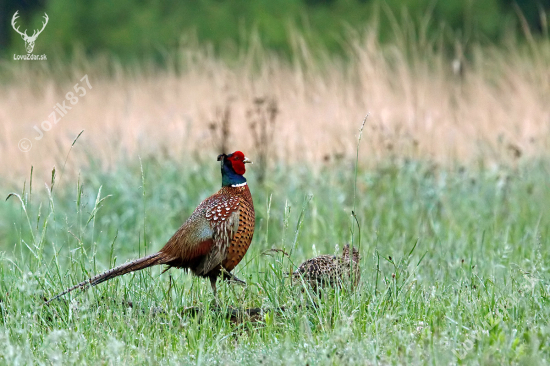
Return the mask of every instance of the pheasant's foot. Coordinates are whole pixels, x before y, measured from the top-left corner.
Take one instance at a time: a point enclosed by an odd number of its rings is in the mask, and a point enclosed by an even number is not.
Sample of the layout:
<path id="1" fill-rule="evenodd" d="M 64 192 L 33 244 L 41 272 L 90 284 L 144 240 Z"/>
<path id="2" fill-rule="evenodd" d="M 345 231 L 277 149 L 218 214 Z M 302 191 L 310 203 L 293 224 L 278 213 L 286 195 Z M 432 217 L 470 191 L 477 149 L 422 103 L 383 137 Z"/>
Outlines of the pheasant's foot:
<path id="1" fill-rule="evenodd" d="M 244 286 L 247 286 L 247 283 L 244 281 L 238 278 L 233 274 L 222 268 L 222 275 L 224 279 L 231 283 L 237 283 Z"/>
<path id="2" fill-rule="evenodd" d="M 235 283 L 239 284 L 243 286 L 247 286 L 247 283 L 244 281 L 240 279 L 233 275 L 232 274 L 228 281 L 231 283 Z"/>

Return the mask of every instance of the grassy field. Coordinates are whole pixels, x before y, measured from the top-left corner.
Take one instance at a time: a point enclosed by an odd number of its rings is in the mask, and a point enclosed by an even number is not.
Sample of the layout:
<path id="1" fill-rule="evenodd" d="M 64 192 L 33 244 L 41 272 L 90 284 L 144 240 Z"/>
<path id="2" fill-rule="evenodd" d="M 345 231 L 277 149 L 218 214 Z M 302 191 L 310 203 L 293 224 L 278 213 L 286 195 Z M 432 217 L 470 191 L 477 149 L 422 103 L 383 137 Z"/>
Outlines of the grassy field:
<path id="1" fill-rule="evenodd" d="M 286 63 L 263 50 L 252 48 L 233 66 L 198 50 L 182 50 L 181 59 L 162 71 L 146 67 L 124 68 L 112 61 L 77 59 L 74 64 L 0 63 L 0 193 L 10 198 L 0 208 L 0 364 L 251 364 L 368 364 L 548 364 L 550 355 L 549 295 L 550 225 L 549 104 L 550 42 L 511 44 L 509 48 L 475 48 L 471 59 L 461 58 L 464 72 L 454 73 L 446 51 L 404 34 L 402 44 L 381 47 L 373 37 L 351 43 L 345 59 L 329 58 L 317 64 L 298 41 L 294 62 Z M 221 181 L 216 152 L 240 149 L 255 162 L 247 173 L 258 217 L 252 246 L 234 273 L 249 286 L 219 285 L 221 310 L 211 310 L 214 299 L 208 282 L 174 269 L 161 275 L 162 267 L 124 276 L 83 293 L 78 291 L 46 307 L 43 301 L 75 283 L 125 261 L 158 250 L 204 198 L 218 190 Z M 361 282 L 357 291 L 327 289 L 317 301 L 307 288 L 291 284 L 285 273 L 312 255 L 338 252 L 349 241 L 361 249 Z M 90 79 L 84 95 L 57 124 L 49 116 L 85 76 Z M 228 308 L 263 308 L 258 316 L 230 319 L 226 315 Z M 358 129 L 367 111 L 368 118 L 356 161 Z M 33 143 L 29 151 L 20 143 L 24 137 Z M 39 138 L 33 126 L 46 127 Z M 185 309 L 200 307 L 198 315 Z M 289 256 L 268 250 L 283 249 Z"/>
<path id="2" fill-rule="evenodd" d="M 234 273 L 248 282 L 248 287 L 222 284 L 220 294 L 221 307 L 261 307 L 267 311 L 259 317 L 230 320 L 220 312 L 208 311 L 214 300 L 208 282 L 174 269 L 160 276 L 160 267 L 125 276 L 44 307 L 42 300 L 87 277 L 123 261 L 158 250 L 198 203 L 219 186 L 218 165 L 213 158 L 190 163 L 152 159 L 127 165 L 116 172 L 98 173 L 94 167 L 83 171 L 78 180 L 58 178 L 51 196 L 33 186 L 32 196 L 28 184 L 21 204 L 15 196 L 0 206 L 3 252 L 0 269 L 1 285 L 1 323 L 0 344 L 4 350 L 0 358 L 4 364 L 187 364 L 375 364 L 416 363 L 547 364 L 550 354 L 549 251 L 550 171 L 546 162 L 533 162 L 513 168 L 485 169 L 445 168 L 417 161 L 381 164 L 377 169 L 359 170 L 355 204 L 353 160 L 326 164 L 315 172 L 303 166 L 278 165 L 263 184 L 259 184 L 253 165 L 248 174 L 257 212 L 257 227 L 252 247 Z M 319 253 L 333 253 L 353 238 L 363 254 L 360 289 L 352 293 L 345 290 L 327 290 L 314 308 L 310 305 L 313 294 L 291 285 L 284 273 L 303 260 Z M 291 256 L 261 254 L 271 248 L 285 249 Z M 200 306 L 204 311 L 197 315 L 183 311 L 189 306 Z M 354 204 L 361 230 L 360 236 L 351 214 Z M 269 311 L 283 306 L 285 311 Z"/>

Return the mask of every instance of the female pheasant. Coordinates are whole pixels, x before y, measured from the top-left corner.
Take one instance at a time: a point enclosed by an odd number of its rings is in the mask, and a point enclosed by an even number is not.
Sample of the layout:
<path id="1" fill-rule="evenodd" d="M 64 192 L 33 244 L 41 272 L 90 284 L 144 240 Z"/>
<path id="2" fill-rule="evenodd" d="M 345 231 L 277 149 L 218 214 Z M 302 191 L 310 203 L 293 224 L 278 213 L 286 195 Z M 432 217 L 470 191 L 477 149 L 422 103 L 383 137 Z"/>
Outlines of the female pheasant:
<path id="1" fill-rule="evenodd" d="M 218 156 L 217 160 L 221 161 L 222 187 L 217 193 L 204 200 L 195 210 L 191 216 L 176 232 L 159 252 L 127 263 L 84 281 L 49 300 L 48 303 L 76 289 L 84 289 L 101 283 L 124 274 L 157 265 L 164 265 L 191 270 L 197 276 L 209 278 L 215 297 L 217 279 L 220 274 L 226 279 L 233 279 L 239 281 L 230 273 L 241 260 L 249 248 L 254 233 L 255 221 L 255 213 L 252 198 L 244 176 L 246 163 L 251 163 L 242 152 L 237 151 L 229 155 L 223 154 Z"/>
<path id="2" fill-rule="evenodd" d="M 331 286 L 335 286 L 339 287 L 347 280 L 353 279 L 352 288 L 358 284 L 360 277 L 360 271 L 359 267 L 360 255 L 358 250 L 354 247 L 350 257 L 350 245 L 346 244 L 343 249 L 341 257 L 330 255 L 321 255 L 303 262 L 293 274 L 294 279 L 298 279 L 303 278 L 305 282 L 310 284 L 315 292 L 318 287 Z"/>

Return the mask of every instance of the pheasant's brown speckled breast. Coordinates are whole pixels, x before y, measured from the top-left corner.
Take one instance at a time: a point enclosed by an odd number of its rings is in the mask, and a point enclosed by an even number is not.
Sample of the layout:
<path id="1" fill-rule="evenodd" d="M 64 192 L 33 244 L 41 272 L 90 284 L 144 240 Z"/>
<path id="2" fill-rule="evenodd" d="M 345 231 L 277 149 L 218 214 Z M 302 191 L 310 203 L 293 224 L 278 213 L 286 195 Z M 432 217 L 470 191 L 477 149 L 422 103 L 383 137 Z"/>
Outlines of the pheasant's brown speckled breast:
<path id="1" fill-rule="evenodd" d="M 240 187 L 226 187 L 223 189 L 228 191 L 226 193 L 234 197 L 237 196 L 240 198 L 239 221 L 238 231 L 234 235 L 228 248 L 226 259 L 222 262 L 222 266 L 228 271 L 231 271 L 242 259 L 246 253 L 251 243 L 253 237 L 255 225 L 255 212 L 251 194 L 247 184 Z"/>

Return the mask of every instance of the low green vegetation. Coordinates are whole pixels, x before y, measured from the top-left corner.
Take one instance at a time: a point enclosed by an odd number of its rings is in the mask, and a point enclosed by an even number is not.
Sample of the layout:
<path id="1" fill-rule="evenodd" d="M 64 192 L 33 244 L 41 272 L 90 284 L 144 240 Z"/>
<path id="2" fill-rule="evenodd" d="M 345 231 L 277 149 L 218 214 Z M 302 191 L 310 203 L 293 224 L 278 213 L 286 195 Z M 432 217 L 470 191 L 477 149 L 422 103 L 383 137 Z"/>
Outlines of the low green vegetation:
<path id="1" fill-rule="evenodd" d="M 332 160 L 316 167 L 288 164 L 273 165 L 263 184 L 257 182 L 254 164 L 247 172 L 258 218 L 252 247 L 234 273 L 249 286 L 219 284 L 221 310 L 215 310 L 209 283 L 174 268 L 161 276 L 162 267 L 129 274 L 84 292 L 76 291 L 45 308 L 43 301 L 65 288 L 114 265 L 159 249 L 202 199 L 216 191 L 221 183 L 216 159 L 167 161 L 151 158 L 127 163 L 116 171 L 104 171 L 93 163 L 81 172 L 57 171 L 54 185 L 26 181 L 23 189 L 0 205 L 0 343 L 2 364 L 229 364 L 403 364 L 416 363 L 449 364 L 546 364 L 550 356 L 549 297 L 550 172 L 546 161 L 526 161 L 515 166 L 467 168 L 438 166 L 430 162 L 396 161 L 357 171 L 357 195 L 354 203 L 354 161 Z M 307 258 L 320 253 L 333 253 L 351 240 L 361 250 L 361 284 L 355 293 L 345 289 L 324 291 L 320 299 L 300 285 L 292 286 L 285 273 Z M 259 316 L 228 319 L 225 308 L 264 308 Z M 283 249 L 290 257 L 266 250 L 273 248 Z M 359 227 L 351 214 L 354 205 Z"/>

